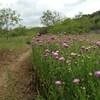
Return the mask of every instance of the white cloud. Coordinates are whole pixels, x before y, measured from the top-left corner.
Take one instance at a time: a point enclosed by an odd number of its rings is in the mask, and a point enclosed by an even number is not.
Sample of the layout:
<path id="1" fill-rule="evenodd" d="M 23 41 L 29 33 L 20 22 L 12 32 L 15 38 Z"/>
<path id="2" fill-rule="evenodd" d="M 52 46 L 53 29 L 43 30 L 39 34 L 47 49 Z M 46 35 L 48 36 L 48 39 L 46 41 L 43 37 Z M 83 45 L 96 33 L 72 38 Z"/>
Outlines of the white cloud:
<path id="1" fill-rule="evenodd" d="M 0 0 L 0 3 L 4 4 L 13 3 L 17 1 L 15 0 Z"/>
<path id="2" fill-rule="evenodd" d="M 79 13 L 80 11 L 84 13 L 91 13 L 95 11 L 100 10 L 100 0 L 0 0 L 0 8 L 7 7 L 9 7 L 16 10 L 19 13 L 23 19 L 23 24 L 29 26 L 30 26 L 40 25 L 40 17 L 43 11 L 47 10 L 48 9 L 53 10 L 57 10 L 55 11 L 61 12 L 65 15 L 69 17 L 71 17 Z"/>
<path id="3" fill-rule="evenodd" d="M 72 17 L 79 13 L 79 12 L 83 12 L 83 14 L 90 14 L 98 10 L 100 10 L 100 0 L 86 0 L 88 1 L 84 2 L 83 3 L 73 7 L 69 7 L 69 10 L 67 13 L 67 11 L 65 12 L 67 16 Z M 66 7 L 65 6 L 64 11 L 67 9 L 68 9 L 68 7 Z"/>
<path id="4" fill-rule="evenodd" d="M 63 9 L 64 7 L 64 5 L 73 5 L 78 3 L 82 1 L 85 1 L 83 0 L 38 0 L 37 6 L 38 4 L 39 8 L 39 9 L 43 9 L 44 8 L 45 9 L 58 10 L 58 11 Z"/>
<path id="5" fill-rule="evenodd" d="M 0 4 L 1 4 L 0 8 L 4 7 L 8 7 L 16 3 L 17 0 L 0 0 Z"/>

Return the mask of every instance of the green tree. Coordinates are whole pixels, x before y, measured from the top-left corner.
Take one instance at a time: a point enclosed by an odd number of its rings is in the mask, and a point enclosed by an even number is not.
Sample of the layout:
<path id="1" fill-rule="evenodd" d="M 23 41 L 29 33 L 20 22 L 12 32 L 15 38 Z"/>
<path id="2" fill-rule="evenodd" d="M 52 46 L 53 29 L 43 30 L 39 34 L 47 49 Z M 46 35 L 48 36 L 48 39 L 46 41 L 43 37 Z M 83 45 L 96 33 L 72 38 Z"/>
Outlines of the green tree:
<path id="1" fill-rule="evenodd" d="M 79 14 L 75 16 L 75 19 L 78 19 L 82 17 L 83 13 L 81 12 L 79 12 Z"/>
<path id="2" fill-rule="evenodd" d="M 17 15 L 15 11 L 9 8 L 4 8 L 0 10 L 0 26 L 1 28 L 6 30 L 7 36 L 7 40 L 8 38 L 9 29 L 19 23 L 20 19 L 21 20 L 19 15 Z"/>
<path id="3" fill-rule="evenodd" d="M 49 26 L 55 25 L 57 23 L 61 22 L 62 19 L 61 18 L 60 14 L 58 12 L 54 11 L 46 10 L 48 11 L 43 12 L 43 14 L 40 19 L 41 19 L 41 23 L 46 26 L 48 27 Z"/>

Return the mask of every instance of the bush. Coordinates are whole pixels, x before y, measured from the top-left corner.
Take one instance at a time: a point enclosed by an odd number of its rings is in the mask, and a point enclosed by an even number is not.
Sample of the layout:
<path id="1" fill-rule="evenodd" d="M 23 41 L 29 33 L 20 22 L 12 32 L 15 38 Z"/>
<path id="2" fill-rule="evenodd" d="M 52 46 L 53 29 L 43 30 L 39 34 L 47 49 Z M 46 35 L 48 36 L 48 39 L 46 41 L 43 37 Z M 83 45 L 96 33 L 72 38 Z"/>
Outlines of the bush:
<path id="1" fill-rule="evenodd" d="M 51 26 L 53 27 L 49 29 L 49 33 L 61 33 L 66 32 L 68 34 L 76 34 L 87 33 L 91 31 L 91 30 L 95 30 L 95 31 L 100 29 L 100 14 L 98 15 L 93 15 L 95 16 L 89 15 L 82 15 L 81 17 L 77 17 L 70 19 L 72 18 L 68 18 L 63 21 L 62 22 L 57 24 L 53 26 Z"/>
<path id="2" fill-rule="evenodd" d="M 3 37 L 1 36 L 6 36 L 6 33 L 7 31 L 3 29 L 0 29 L 0 36 Z"/>
<path id="3" fill-rule="evenodd" d="M 44 27 L 40 28 L 39 34 L 43 35 L 41 34 L 47 34 L 48 32 L 48 28 L 47 27 Z"/>
<path id="4" fill-rule="evenodd" d="M 9 31 L 9 35 L 12 36 L 21 36 L 26 35 L 28 30 L 24 27 L 18 27 L 14 29 Z"/>

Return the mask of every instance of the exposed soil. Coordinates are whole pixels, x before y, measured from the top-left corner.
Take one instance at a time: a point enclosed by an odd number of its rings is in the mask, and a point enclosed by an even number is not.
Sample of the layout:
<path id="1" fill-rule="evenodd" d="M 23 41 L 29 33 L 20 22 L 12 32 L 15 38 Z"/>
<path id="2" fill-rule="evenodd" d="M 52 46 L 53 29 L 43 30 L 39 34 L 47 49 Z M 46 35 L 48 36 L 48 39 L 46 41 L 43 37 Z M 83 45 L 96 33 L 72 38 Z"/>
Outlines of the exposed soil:
<path id="1" fill-rule="evenodd" d="M 33 90 L 32 79 L 32 64 L 30 56 L 31 50 L 28 50 L 28 51 L 22 54 L 15 59 L 10 62 L 10 64 L 0 65 L 0 100 L 33 100 L 33 98 L 36 94 L 37 93 Z"/>

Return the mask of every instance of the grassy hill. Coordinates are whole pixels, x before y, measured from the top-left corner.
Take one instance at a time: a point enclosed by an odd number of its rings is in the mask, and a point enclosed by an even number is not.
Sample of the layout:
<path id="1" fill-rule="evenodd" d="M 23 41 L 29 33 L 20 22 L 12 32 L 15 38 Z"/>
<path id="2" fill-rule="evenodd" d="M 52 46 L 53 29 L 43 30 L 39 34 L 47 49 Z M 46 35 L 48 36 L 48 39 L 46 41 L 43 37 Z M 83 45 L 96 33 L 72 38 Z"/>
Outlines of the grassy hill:
<path id="1" fill-rule="evenodd" d="M 83 15 L 81 14 L 78 15 L 73 18 L 67 18 L 63 21 L 62 22 L 57 24 L 53 26 L 49 29 L 49 33 L 65 33 L 70 34 L 68 33 L 73 34 L 78 34 L 87 33 L 87 32 L 100 30 L 100 11 L 96 11 L 98 12 L 95 12 L 92 14 Z"/>

